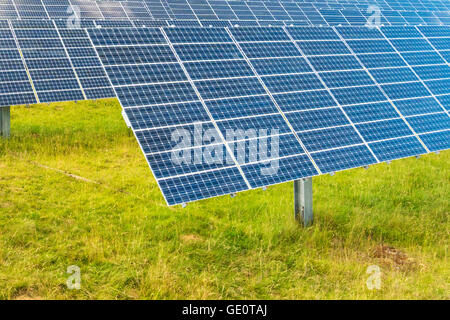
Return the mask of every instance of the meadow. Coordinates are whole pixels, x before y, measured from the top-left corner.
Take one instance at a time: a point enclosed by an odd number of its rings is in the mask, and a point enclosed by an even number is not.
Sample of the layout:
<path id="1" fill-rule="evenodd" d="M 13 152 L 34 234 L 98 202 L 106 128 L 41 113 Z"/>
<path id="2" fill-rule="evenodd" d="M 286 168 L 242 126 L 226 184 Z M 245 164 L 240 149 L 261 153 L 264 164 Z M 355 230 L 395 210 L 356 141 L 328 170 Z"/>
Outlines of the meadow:
<path id="1" fill-rule="evenodd" d="M 123 122 L 118 101 L 106 100 L 14 107 L 11 111 L 11 139 L 0 138 L 0 299 L 450 299 L 450 264 L 448 259 L 450 198 L 450 151 L 371 166 L 368 170 L 355 169 L 314 178 L 314 226 L 304 229 L 293 219 L 293 183 L 286 183 L 259 190 L 240 193 L 234 198 L 227 196 L 191 203 L 185 208 L 167 206 L 131 131 Z M 66 285 L 69 265 L 79 266 L 81 271 L 81 290 L 69 290 Z M 369 290 L 367 268 L 372 265 L 380 266 L 381 274 L 381 289 Z"/>

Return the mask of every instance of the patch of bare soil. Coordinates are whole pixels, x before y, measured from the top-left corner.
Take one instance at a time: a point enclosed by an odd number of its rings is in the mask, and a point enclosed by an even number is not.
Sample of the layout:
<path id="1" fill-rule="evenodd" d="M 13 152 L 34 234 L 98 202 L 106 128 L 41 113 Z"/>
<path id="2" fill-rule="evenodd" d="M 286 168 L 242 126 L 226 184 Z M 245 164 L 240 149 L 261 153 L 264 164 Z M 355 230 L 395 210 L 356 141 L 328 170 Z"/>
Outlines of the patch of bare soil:
<path id="1" fill-rule="evenodd" d="M 396 248 L 391 246 L 383 245 L 379 245 L 373 250 L 372 257 L 379 259 L 382 264 L 400 270 L 405 271 L 409 271 L 426 268 L 424 267 L 426 266 L 412 258 L 407 256 L 407 254 Z"/>
<path id="2" fill-rule="evenodd" d="M 203 240 L 200 236 L 193 234 L 184 234 L 186 235 L 181 235 L 180 238 L 183 242 L 189 243 L 201 241 Z"/>

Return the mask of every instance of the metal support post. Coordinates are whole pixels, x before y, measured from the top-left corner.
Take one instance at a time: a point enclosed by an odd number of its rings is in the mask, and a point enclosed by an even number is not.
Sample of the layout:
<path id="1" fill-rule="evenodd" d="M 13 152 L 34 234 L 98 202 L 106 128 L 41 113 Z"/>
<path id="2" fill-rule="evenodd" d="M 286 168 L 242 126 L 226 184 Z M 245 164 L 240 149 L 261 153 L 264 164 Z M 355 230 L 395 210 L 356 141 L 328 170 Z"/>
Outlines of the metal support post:
<path id="1" fill-rule="evenodd" d="M 0 135 L 6 138 L 8 138 L 10 135 L 10 107 L 0 107 Z"/>
<path id="2" fill-rule="evenodd" d="M 294 180 L 294 207 L 295 219 L 299 222 L 305 227 L 311 226 L 313 223 L 313 197 L 312 182 L 312 178 L 305 178 L 307 179 Z"/>

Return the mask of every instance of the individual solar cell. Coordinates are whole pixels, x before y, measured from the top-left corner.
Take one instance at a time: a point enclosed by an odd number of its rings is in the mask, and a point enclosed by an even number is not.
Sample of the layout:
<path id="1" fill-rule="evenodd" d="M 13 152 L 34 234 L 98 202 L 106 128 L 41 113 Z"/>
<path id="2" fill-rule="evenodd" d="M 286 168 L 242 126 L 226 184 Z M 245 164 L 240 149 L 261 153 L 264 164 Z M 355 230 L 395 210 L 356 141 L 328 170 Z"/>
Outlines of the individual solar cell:
<path id="1" fill-rule="evenodd" d="M 378 163 L 374 157 L 369 150 L 364 144 L 359 146 L 345 147 L 345 148 L 319 152 L 311 154 L 314 160 L 319 167 L 323 173 L 328 173 L 347 169 L 361 167 L 369 164 Z"/>
<path id="2" fill-rule="evenodd" d="M 420 139 L 424 142 L 428 149 L 433 152 L 436 151 L 445 150 L 450 148 L 450 130 L 446 130 L 448 131 L 437 132 L 426 134 L 424 134 L 420 135 Z"/>
<path id="3" fill-rule="evenodd" d="M 231 27 L 231 25 L 229 21 L 217 20 L 203 20 L 205 21 L 201 21 L 201 23 L 203 27 Z"/>
<path id="4" fill-rule="evenodd" d="M 24 67 L 23 65 L 22 60 L 15 59 L 13 60 L 0 60 L 0 70 L 4 71 L 19 70 L 24 69 Z"/>
<path id="5" fill-rule="evenodd" d="M 318 90 L 316 91 L 312 91 L 292 93 L 278 94 L 274 95 L 274 99 L 275 99 L 277 103 L 284 112 L 297 111 L 330 107 L 337 106 L 331 95 L 325 90 Z"/>
<path id="6" fill-rule="evenodd" d="M 411 69 L 407 68 L 394 68 L 390 69 L 374 69 L 370 70 L 370 72 L 377 82 L 381 84 L 387 83 L 402 82 L 418 81 L 419 80 Z"/>
<path id="7" fill-rule="evenodd" d="M 107 28 L 111 28 L 113 27 L 118 28 L 122 28 L 126 27 L 128 28 L 133 27 L 133 24 L 130 22 L 132 21 L 122 20 L 98 20 L 94 23 L 98 26 Z"/>
<path id="8" fill-rule="evenodd" d="M 68 53 L 69 57 L 77 58 L 88 57 L 95 57 L 98 55 L 93 47 L 83 47 L 69 48 L 71 47 L 67 48 L 66 49 Z"/>
<path id="9" fill-rule="evenodd" d="M 163 20 L 159 21 L 160 20 L 134 20 L 133 23 L 135 27 L 163 27 L 168 26 L 168 25 L 167 21 Z"/>
<path id="10" fill-rule="evenodd" d="M 216 43 L 221 42 L 233 42 L 225 29 L 221 28 L 165 28 L 164 31 L 169 39 L 173 43 L 205 43 L 212 42 Z"/>
<path id="11" fill-rule="evenodd" d="M 270 135 L 272 131 L 267 134 L 265 133 L 266 129 L 262 129 L 261 132 L 256 132 L 256 138 L 247 139 L 243 130 L 236 136 L 238 136 L 233 142 L 229 142 L 228 145 L 232 151 L 237 162 L 242 165 L 258 162 L 265 162 L 268 160 L 275 160 L 275 166 L 280 158 L 288 157 L 294 155 L 304 154 L 304 151 L 297 138 L 292 134 Z"/>
<path id="12" fill-rule="evenodd" d="M 29 81 L 18 81 L 13 83 L 9 82 L 1 82 L 0 85 L 0 94 L 18 93 L 25 92 L 30 92 L 33 90 Z"/>
<path id="13" fill-rule="evenodd" d="M 293 43 L 281 42 L 274 42 L 270 43 L 241 43 L 240 45 L 248 58 L 253 58 L 276 57 L 290 57 L 301 56 L 301 53 L 297 49 Z"/>
<path id="14" fill-rule="evenodd" d="M 288 113 L 286 116 L 290 123 L 293 127 L 296 132 L 305 131 L 315 129 L 326 128 L 351 124 L 349 122 L 343 113 L 339 108 L 333 108 L 331 109 L 319 109 L 308 111 Z"/>
<path id="15" fill-rule="evenodd" d="M 72 65 L 77 69 L 77 68 L 92 67 L 96 67 L 101 66 L 100 60 L 96 57 L 88 57 L 86 58 L 72 58 L 71 61 Z"/>
<path id="16" fill-rule="evenodd" d="M 173 46 L 178 55 L 182 61 L 194 61 L 205 60 L 228 59 L 241 59 L 243 58 L 238 48 L 233 44 L 193 44 L 189 45 L 175 45 Z"/>
<path id="17" fill-rule="evenodd" d="M 38 92 L 43 91 L 47 91 L 66 90 L 71 89 L 75 90 L 80 88 L 78 83 L 76 79 L 58 79 L 56 80 L 35 80 L 33 81 L 35 88 Z"/>
<path id="18" fill-rule="evenodd" d="M 50 29 L 54 28 L 54 26 L 53 21 L 47 20 L 11 20 L 10 22 L 14 29 Z"/>
<path id="19" fill-rule="evenodd" d="M 251 116 L 255 115 L 272 114 L 278 113 L 276 106 L 268 96 L 254 96 L 250 97 L 243 97 L 228 99 L 206 101 L 206 104 L 213 118 L 218 120 L 223 119 Z"/>
<path id="20" fill-rule="evenodd" d="M 238 21 L 231 21 L 230 23 L 235 27 L 255 27 L 260 26 L 259 22 L 257 21 L 250 21 L 240 20 Z"/>
<path id="21" fill-rule="evenodd" d="M 111 87 L 107 88 L 106 87 L 104 88 L 84 89 L 84 92 L 88 100 L 93 99 L 98 99 L 115 97 L 115 95 L 114 91 Z"/>
<path id="22" fill-rule="evenodd" d="M 347 43 L 356 54 L 377 53 L 390 53 L 395 52 L 395 51 L 389 43 L 388 41 L 384 40 L 346 40 Z"/>
<path id="23" fill-rule="evenodd" d="M 366 123 L 357 124 L 356 127 L 363 137 L 367 142 L 383 140 L 405 136 L 413 135 L 413 133 L 402 119 L 394 119 L 390 120 L 386 120 Z"/>
<path id="24" fill-rule="evenodd" d="M 336 27 L 336 31 L 345 39 L 354 39 L 352 40 L 361 39 L 383 39 L 383 36 L 378 29 L 372 28 L 374 29 L 366 28 L 359 28 L 344 26 L 339 26 L 341 27 Z"/>
<path id="25" fill-rule="evenodd" d="M 311 63 L 317 72 L 324 71 L 337 71 L 344 70 L 361 69 L 361 65 L 355 57 L 348 55 L 337 56 L 320 56 L 308 57 L 308 59 Z"/>
<path id="26" fill-rule="evenodd" d="M 251 63 L 259 75 L 283 74 L 292 73 L 299 73 L 312 72 L 312 70 L 304 58 L 300 57 L 296 57 L 292 58 L 285 58 L 263 59 L 259 59 L 251 60 Z"/>
<path id="27" fill-rule="evenodd" d="M 12 60 L 17 59 L 15 60 L 21 59 L 21 57 L 19 51 L 15 48 L 13 49 L 0 50 L 0 60 Z"/>
<path id="28" fill-rule="evenodd" d="M 439 79 L 450 78 L 450 67 L 447 65 L 434 65 L 432 66 L 426 66 L 414 67 L 414 70 L 422 80 Z"/>
<path id="29" fill-rule="evenodd" d="M 132 126 L 135 130 L 140 129 L 146 129 L 160 127 L 165 127 L 184 124 L 188 124 L 198 122 L 207 122 L 210 120 L 206 111 L 202 104 L 199 102 L 194 102 L 190 103 L 183 103 L 169 104 L 162 106 L 156 106 L 133 108 L 127 108 L 125 111 Z"/>
<path id="30" fill-rule="evenodd" d="M 390 41 L 396 49 L 401 52 L 422 51 L 433 51 L 433 49 L 425 39 L 394 39 Z"/>
<path id="31" fill-rule="evenodd" d="M 444 95 L 436 97 L 438 101 L 442 104 L 445 109 L 450 110 L 450 95 Z"/>
<path id="32" fill-rule="evenodd" d="M 438 113 L 434 114 L 420 116 L 416 116 L 408 117 L 407 120 L 413 129 L 419 134 L 429 132 L 444 130 L 450 130 L 450 117 L 445 113 Z"/>
<path id="33" fill-rule="evenodd" d="M 251 68 L 245 60 L 231 60 L 229 61 L 209 61 L 199 62 L 185 63 L 184 65 L 193 80 L 204 79 L 222 78 L 235 77 L 239 77 L 254 76 Z"/>
<path id="34" fill-rule="evenodd" d="M 37 101 L 34 94 L 32 93 L 21 93 L 19 94 L 1 94 L 0 97 L 0 106 L 5 106 L 24 105 L 33 104 L 37 103 Z"/>
<path id="35" fill-rule="evenodd" d="M 14 82 L 18 81 L 22 82 L 24 81 L 28 81 L 28 77 L 26 71 L 19 70 L 21 71 L 0 72 L 0 83 L 5 82 L 11 83 Z"/>
<path id="36" fill-rule="evenodd" d="M 378 102 L 386 100 L 386 99 L 380 89 L 376 86 L 367 86 L 363 87 L 359 87 L 340 89 L 333 89 L 331 90 L 333 94 L 339 102 L 340 104 L 345 105 L 356 104 L 370 102 Z"/>
<path id="37" fill-rule="evenodd" d="M 414 27 L 408 26 L 387 26 L 385 27 L 381 27 L 381 30 L 386 37 L 390 39 L 401 38 L 422 38 L 422 36 L 418 30 Z"/>
<path id="38" fill-rule="evenodd" d="M 248 188 L 239 171 L 236 167 L 235 167 L 214 171 L 210 171 L 202 173 L 160 180 L 159 184 L 168 204 L 173 205 L 221 195 L 234 193 L 248 189 Z"/>
<path id="39" fill-rule="evenodd" d="M 450 60 L 450 51 L 439 51 L 439 53 L 448 63 Z"/>
<path id="40" fill-rule="evenodd" d="M 298 134 L 300 139 L 303 143 L 308 151 L 312 152 L 315 151 L 323 150 L 341 147 L 351 145 L 362 144 L 363 142 L 355 130 L 352 126 L 343 126 L 341 127 L 331 128 L 311 131 L 300 133 Z"/>
<path id="41" fill-rule="evenodd" d="M 256 42 L 277 41 L 288 41 L 290 40 L 288 36 L 282 28 L 272 27 L 274 28 L 253 28 L 246 27 L 242 28 L 233 28 L 229 30 L 233 35 L 237 42 Z"/>
<path id="42" fill-rule="evenodd" d="M 329 27 L 289 27 L 285 28 L 294 40 L 339 40 L 339 37 L 333 29 Z"/>
<path id="43" fill-rule="evenodd" d="M 446 38 L 432 38 L 428 39 L 432 45 L 436 50 L 450 50 L 450 37 Z"/>
<path id="44" fill-rule="evenodd" d="M 408 64 L 412 66 L 419 65 L 443 64 L 446 63 L 440 56 L 438 53 L 434 52 L 404 52 L 406 53 L 402 53 L 402 57 L 405 59 Z"/>
<path id="45" fill-rule="evenodd" d="M 343 42 L 337 41 L 298 41 L 297 43 L 305 55 L 321 55 L 344 54 L 352 54 L 347 48 Z"/>
<path id="46" fill-rule="evenodd" d="M 232 161 L 226 162 L 226 154 L 225 144 L 218 144 L 220 145 L 193 148 L 155 154 L 146 155 L 148 161 L 155 176 L 158 179 L 210 170 L 214 170 L 233 166 L 234 162 Z M 200 154 L 202 158 L 196 159 L 195 157 L 196 152 Z"/>
<path id="47" fill-rule="evenodd" d="M 38 92 L 39 101 L 42 103 L 56 102 L 69 101 L 80 101 L 85 99 L 81 91 L 82 90 L 61 90 L 59 91 L 46 91 Z"/>
<path id="48" fill-rule="evenodd" d="M 402 17 L 398 16 L 386 16 L 386 21 L 391 25 L 403 25 L 407 24 L 406 20 Z"/>
<path id="49" fill-rule="evenodd" d="M 344 110 L 353 123 L 357 123 L 373 121 L 386 119 L 395 118 L 399 117 L 399 115 L 393 106 L 388 102 L 380 102 L 378 103 L 373 103 L 357 105 L 348 106 L 344 107 Z"/>
<path id="50" fill-rule="evenodd" d="M 217 137 L 219 133 L 211 122 L 203 122 L 205 123 L 185 124 L 187 125 L 169 127 L 155 128 L 135 131 L 136 136 L 145 154 L 150 154 L 162 152 L 166 152 L 189 148 L 193 146 L 200 146 L 210 144 L 208 143 L 203 144 L 203 138 L 207 131 L 209 135 Z"/>
<path id="51" fill-rule="evenodd" d="M 110 87 L 110 83 L 108 78 L 106 77 L 91 77 L 89 78 L 80 78 L 79 80 L 81 85 L 83 89 L 103 88 L 108 88 Z M 113 95 L 109 97 L 114 97 L 114 95 Z"/>
<path id="52" fill-rule="evenodd" d="M 18 38 L 29 39 L 54 38 L 58 38 L 58 32 L 54 29 L 18 29 L 14 31 L 16 32 L 15 33 Z M 10 36 L 12 38 L 11 30 L 10 32 L 8 29 Z M 3 38 L 2 34 L 0 32 L 0 38 Z"/>
<path id="53" fill-rule="evenodd" d="M 382 85 L 382 88 L 391 99 L 399 99 L 419 97 L 429 96 L 430 95 L 427 89 L 419 82 L 411 82 L 407 83 L 401 83 L 385 85 Z"/>
<path id="54" fill-rule="evenodd" d="M 287 133 L 291 133 L 291 131 L 284 119 L 279 113 L 274 115 L 264 115 L 256 117 L 242 118 L 228 120 L 218 121 L 217 125 L 228 143 L 237 140 L 238 137 L 241 140 L 248 138 L 252 138 L 252 136 L 248 137 L 241 137 L 240 131 L 244 133 L 244 135 L 249 132 L 253 134 L 259 133 L 259 138 L 263 137 L 261 130 L 264 130 L 265 136 L 270 135 L 275 135 Z"/>
<path id="55" fill-rule="evenodd" d="M 181 82 L 183 83 L 154 84 L 135 86 L 120 87 L 116 88 L 116 92 L 119 99 L 124 107 L 158 104 L 172 103 L 190 101 L 195 101 L 198 99 L 193 89 L 189 83 Z"/>
<path id="56" fill-rule="evenodd" d="M 420 30 L 420 32 L 424 34 L 424 36 L 429 38 L 434 37 L 450 37 L 450 28 L 447 26 L 420 26 L 416 27 Z"/>
<path id="57" fill-rule="evenodd" d="M 388 53 L 384 54 L 359 54 L 358 57 L 362 64 L 367 68 L 376 68 L 393 67 L 397 67 L 406 66 L 406 64 L 400 55 L 396 53 Z"/>
<path id="58" fill-rule="evenodd" d="M 222 79 L 218 80 L 198 81 L 195 82 L 197 89 L 203 98 L 204 99 L 213 99 L 231 97 L 235 97 L 251 95 L 257 95 L 264 94 L 265 90 L 259 82 L 257 78 L 235 78 L 233 79 Z"/>
<path id="59" fill-rule="evenodd" d="M 369 145 L 372 150 L 380 161 L 386 161 L 409 157 L 423 154 L 428 153 L 416 137 L 410 136 L 412 137 L 407 137 L 371 143 Z"/>
<path id="60" fill-rule="evenodd" d="M 166 43 L 163 35 L 159 29 L 153 28 L 135 28 L 131 30 L 134 32 L 129 32 L 129 29 L 125 28 L 113 28 L 109 29 L 88 29 L 89 36 L 95 46 L 114 45 L 134 45 L 157 44 L 161 44 Z"/>
<path id="61" fill-rule="evenodd" d="M 450 79 L 444 79 L 442 80 L 434 80 L 426 81 L 425 83 L 432 93 L 436 95 L 446 94 L 450 93 Z"/>
<path id="62" fill-rule="evenodd" d="M 427 98 L 423 98 L 403 100 L 395 101 L 395 105 L 404 116 L 416 115 L 429 113 L 442 112 L 442 108 L 434 98 L 429 97 Z"/>
<path id="63" fill-rule="evenodd" d="M 242 169 L 253 189 L 254 188 L 270 185 L 312 176 L 317 175 L 317 171 L 310 160 L 306 155 L 300 155 L 286 158 L 253 164 L 243 165 Z"/>
<path id="64" fill-rule="evenodd" d="M 265 85 L 266 85 L 270 92 L 277 93 L 284 92 L 301 91 L 319 89 L 325 89 L 315 74 L 295 74 L 293 75 L 269 76 L 261 77 Z"/>
<path id="65" fill-rule="evenodd" d="M 154 64 L 150 65 L 146 64 L 147 65 L 133 65 L 111 66 L 106 66 L 105 68 L 110 80 L 114 86 L 118 86 L 135 84 L 148 83 L 176 82 L 187 81 L 187 79 L 182 68 L 177 64 Z"/>
<path id="66" fill-rule="evenodd" d="M 100 58 L 104 65 L 138 64 L 141 63 L 153 63 L 176 62 L 177 60 L 168 45 L 156 45 L 152 46 L 142 46 L 102 47 L 96 48 Z"/>
<path id="67" fill-rule="evenodd" d="M 343 71 L 341 72 L 334 72 L 320 73 L 320 76 L 327 86 L 329 88 L 345 87 L 367 85 L 373 85 L 375 84 L 366 71 Z"/>

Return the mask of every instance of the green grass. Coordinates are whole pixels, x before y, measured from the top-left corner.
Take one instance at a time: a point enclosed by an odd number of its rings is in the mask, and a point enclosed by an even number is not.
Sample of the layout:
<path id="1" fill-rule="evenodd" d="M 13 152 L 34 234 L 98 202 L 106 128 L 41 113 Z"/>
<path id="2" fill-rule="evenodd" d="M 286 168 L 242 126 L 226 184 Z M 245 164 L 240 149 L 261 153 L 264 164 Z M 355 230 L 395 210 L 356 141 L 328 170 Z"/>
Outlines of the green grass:
<path id="1" fill-rule="evenodd" d="M 133 135 L 122 120 L 118 103 L 114 99 L 96 102 L 66 103 L 12 108 L 12 136 L 10 140 L 0 139 L 0 299 L 330 299 L 450 299 L 450 268 L 448 259 L 450 196 L 450 151 L 374 166 L 368 170 L 356 169 L 314 178 L 315 226 L 302 229 L 293 219 L 292 183 L 286 183 L 260 190 L 241 193 L 234 199 L 227 196 L 191 203 L 185 208 L 167 207 Z M 68 290 L 65 284 L 69 264 L 81 267 L 82 290 Z M 382 272 L 381 290 L 368 290 L 366 269 L 370 265 L 379 265 Z M 406 253 L 407 259 L 400 261 L 377 253 L 384 244 Z M 91 181 L 79 180 L 67 174 L 77 175 Z"/>

